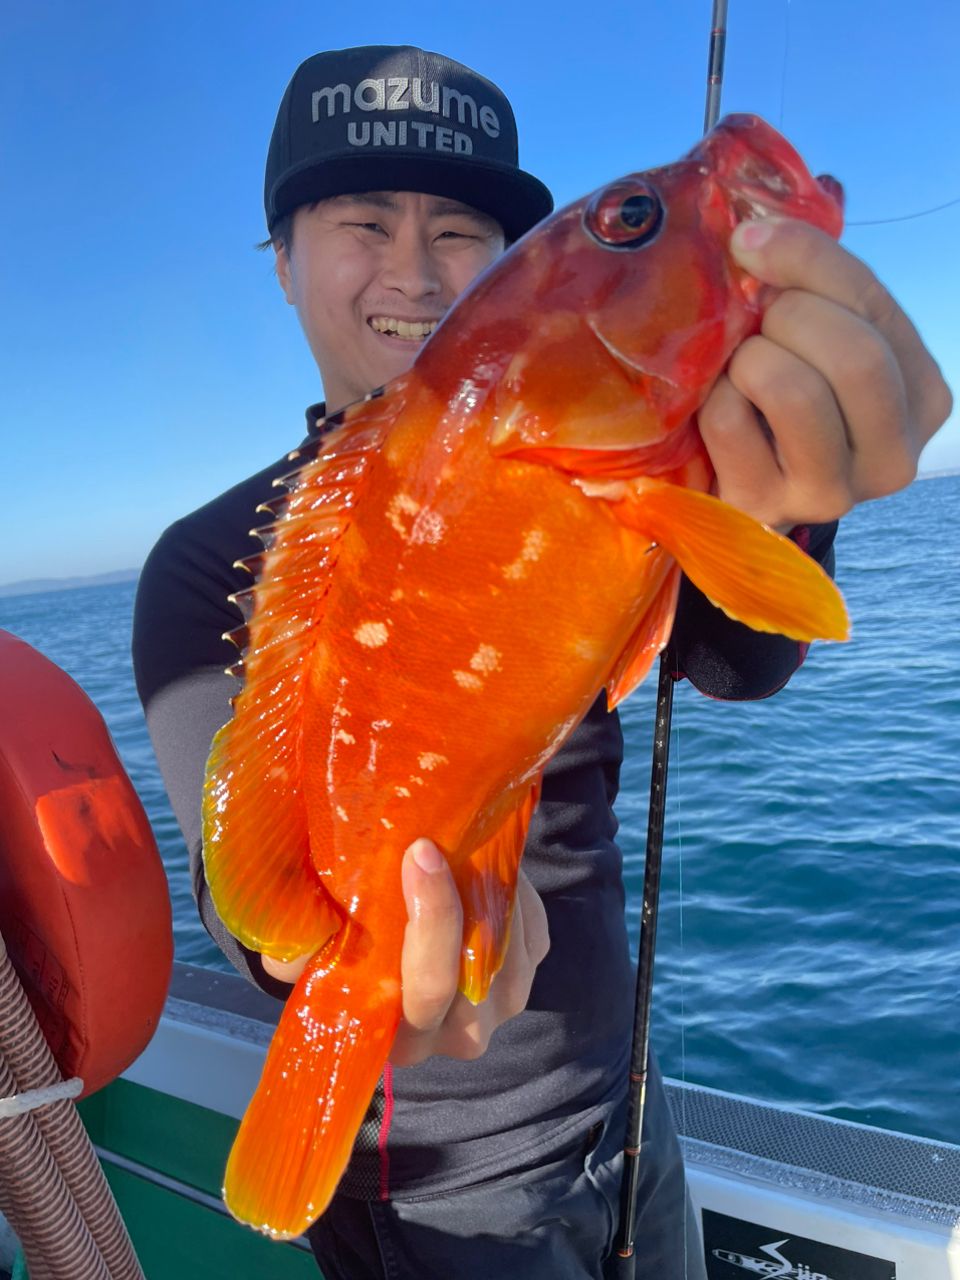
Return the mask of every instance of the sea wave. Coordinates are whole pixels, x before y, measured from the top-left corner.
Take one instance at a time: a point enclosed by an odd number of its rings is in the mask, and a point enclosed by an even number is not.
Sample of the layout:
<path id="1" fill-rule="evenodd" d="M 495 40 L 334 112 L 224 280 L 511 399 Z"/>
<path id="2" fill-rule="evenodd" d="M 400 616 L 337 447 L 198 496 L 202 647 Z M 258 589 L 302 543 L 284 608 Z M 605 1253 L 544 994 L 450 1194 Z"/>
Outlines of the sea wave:
<path id="1" fill-rule="evenodd" d="M 955 514 L 960 507 L 960 476 L 939 478 L 851 514 L 838 538 L 838 578 L 853 618 L 854 638 L 847 646 L 815 646 L 805 665 L 781 694 L 758 704 L 721 705 L 679 685 L 676 699 L 655 999 L 655 1038 L 666 1073 L 691 1081 L 960 1143 L 955 1087 L 960 1019 L 960 839 L 960 689 L 956 652 L 960 597 L 960 545 Z M 168 870 L 179 959 L 224 968 L 227 964 L 197 922 L 184 845 L 165 796 L 136 697 L 128 651 L 134 585 L 122 584 L 1 599 L 0 624 L 39 648 L 78 679 L 102 711 L 149 815 Z M 626 751 L 618 811 L 628 893 L 628 924 L 637 941 L 654 694 L 650 681 L 623 709 Z"/>

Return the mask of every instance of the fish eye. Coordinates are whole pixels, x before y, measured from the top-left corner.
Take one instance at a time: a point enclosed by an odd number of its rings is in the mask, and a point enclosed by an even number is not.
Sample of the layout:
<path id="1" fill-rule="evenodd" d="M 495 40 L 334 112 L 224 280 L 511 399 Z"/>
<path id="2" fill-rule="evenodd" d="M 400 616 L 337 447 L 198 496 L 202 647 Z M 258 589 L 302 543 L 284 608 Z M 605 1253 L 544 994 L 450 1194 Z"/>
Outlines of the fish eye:
<path id="1" fill-rule="evenodd" d="M 659 231 L 663 221 L 663 205 L 655 188 L 645 181 L 617 183 L 603 189 L 591 198 L 584 215 L 584 224 L 588 232 L 603 246 L 621 249 L 635 249 L 650 242 Z"/>

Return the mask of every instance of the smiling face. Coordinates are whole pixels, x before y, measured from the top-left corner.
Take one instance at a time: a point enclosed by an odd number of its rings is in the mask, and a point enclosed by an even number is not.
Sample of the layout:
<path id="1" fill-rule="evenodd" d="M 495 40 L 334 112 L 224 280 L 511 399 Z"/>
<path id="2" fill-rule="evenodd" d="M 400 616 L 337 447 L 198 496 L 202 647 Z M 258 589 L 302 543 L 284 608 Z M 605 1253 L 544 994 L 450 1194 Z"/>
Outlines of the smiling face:
<path id="1" fill-rule="evenodd" d="M 294 306 L 323 380 L 328 414 L 361 397 L 408 370 L 429 335 L 464 288 L 504 250 L 504 231 L 494 219 L 455 200 L 413 192 L 374 192 L 330 198 L 296 210 L 290 246 L 276 245 L 277 273 L 288 303 Z"/>

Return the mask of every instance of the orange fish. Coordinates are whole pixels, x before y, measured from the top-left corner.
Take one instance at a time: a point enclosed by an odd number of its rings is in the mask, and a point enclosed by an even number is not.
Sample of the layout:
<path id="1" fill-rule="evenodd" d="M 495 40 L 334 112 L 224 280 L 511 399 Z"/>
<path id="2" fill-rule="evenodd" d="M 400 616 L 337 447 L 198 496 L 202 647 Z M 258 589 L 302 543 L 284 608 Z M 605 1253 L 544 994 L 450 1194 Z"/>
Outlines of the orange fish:
<path id="1" fill-rule="evenodd" d="M 758 330 L 767 293 L 729 255 L 729 235 L 740 220 L 772 213 L 801 217 L 838 236 L 842 220 L 836 183 L 814 180 L 786 141 L 756 116 L 728 117 L 681 162 L 611 183 L 539 224 L 473 284 L 421 352 L 410 372 L 329 420 L 335 428 L 298 454 L 254 567 L 257 585 L 238 598 L 249 622 L 235 637 L 244 649 L 242 691 L 212 747 L 205 790 L 205 872 L 219 915 L 244 945 L 279 959 L 312 955 L 285 1009 L 229 1160 L 224 1195 L 233 1214 L 275 1238 L 297 1236 L 323 1211 L 337 1186 L 401 1018 L 400 958 L 406 915 L 399 874 L 404 850 L 420 834 L 434 839 L 450 861 L 465 907 L 461 989 L 474 1003 L 483 999 L 504 955 L 521 852 L 543 769 L 605 687 L 612 708 L 640 682 L 670 635 L 681 569 L 717 606 L 750 626 L 803 640 L 847 637 L 846 610 L 832 582 L 797 546 L 709 495 L 713 476 L 694 415 L 740 341 Z"/>

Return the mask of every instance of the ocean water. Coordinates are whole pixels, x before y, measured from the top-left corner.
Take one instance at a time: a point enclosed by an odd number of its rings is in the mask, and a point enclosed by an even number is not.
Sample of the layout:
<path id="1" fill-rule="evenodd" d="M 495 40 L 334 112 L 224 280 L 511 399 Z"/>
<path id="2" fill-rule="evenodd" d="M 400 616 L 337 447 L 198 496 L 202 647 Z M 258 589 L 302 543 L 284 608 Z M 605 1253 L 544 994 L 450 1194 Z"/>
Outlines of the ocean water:
<path id="1" fill-rule="evenodd" d="M 846 646 L 817 646 L 785 691 L 759 704 L 724 704 L 703 698 L 685 684 L 677 686 L 656 973 L 654 1040 L 667 1075 L 924 1136 L 960 1142 L 957 1082 L 960 1065 L 960 633 L 960 475 L 919 482 L 903 494 L 860 508 L 844 522 L 838 541 L 839 579 L 853 617 L 854 639 Z M 169 874 L 179 959 L 222 968 L 227 966 L 198 923 L 189 887 L 185 849 L 163 791 L 133 685 L 128 645 L 134 585 L 122 584 L 0 599 L 0 626 L 21 636 L 71 673 L 99 706 L 150 817 Z M 637 940 L 655 677 L 623 709 L 627 750 L 619 808 L 632 937 Z"/>

